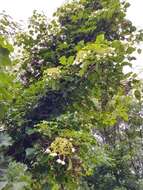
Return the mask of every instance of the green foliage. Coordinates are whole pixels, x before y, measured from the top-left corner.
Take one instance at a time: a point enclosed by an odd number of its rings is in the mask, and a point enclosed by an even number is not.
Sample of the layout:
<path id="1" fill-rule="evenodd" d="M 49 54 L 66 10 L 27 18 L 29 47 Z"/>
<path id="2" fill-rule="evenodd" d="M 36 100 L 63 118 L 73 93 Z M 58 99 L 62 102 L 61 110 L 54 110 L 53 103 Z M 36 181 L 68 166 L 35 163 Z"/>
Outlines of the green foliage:
<path id="1" fill-rule="evenodd" d="M 31 177 L 27 172 L 26 174 L 27 167 L 24 165 L 19 163 L 13 162 L 11 164 L 10 162 L 8 169 L 4 178 L 3 179 L 4 182 L 3 183 L 5 184 L 3 188 L 1 189 L 4 190 L 16 190 L 14 189 L 21 190 L 26 190 L 31 189 L 31 184 L 32 182 Z"/>
<path id="2" fill-rule="evenodd" d="M 9 56 L 12 51 L 13 51 L 13 47 L 7 42 L 3 36 L 0 36 L 0 110 L 1 108 L 0 118 L 2 119 L 7 111 L 14 98 L 17 93 L 18 89 L 16 88 L 20 87 L 20 86 L 16 80 L 14 74 L 10 72 L 10 68 L 12 68 L 11 66 L 11 62 Z"/>
<path id="3" fill-rule="evenodd" d="M 38 13 L 34 11 L 32 16 L 29 20 L 27 31 L 20 31 L 15 34 L 13 39 L 15 46 L 19 51 L 17 51 L 15 60 L 10 61 L 9 56 L 13 49 L 2 36 L 0 39 L 0 68 L 2 72 L 0 74 L 0 105 L 1 113 L 0 120 L 4 127 L 6 134 L 6 138 L 2 136 L 2 152 L 8 157 L 15 161 L 11 163 L 5 172 L 5 187 L 2 189 L 39 190 L 47 189 L 54 190 L 92 189 L 105 190 L 139 190 L 142 185 L 142 157 L 140 157 L 142 137 L 142 131 L 140 128 L 142 124 L 141 107 L 142 99 L 141 84 L 132 73 L 124 74 L 123 70 L 125 66 L 132 66 L 131 61 L 135 59 L 133 54 L 136 50 L 136 42 L 140 42 L 142 35 L 142 31 L 137 32 L 135 27 L 125 18 L 128 3 L 117 0 L 81 0 L 68 2 L 56 11 L 52 21 L 48 23 L 46 16 Z"/>

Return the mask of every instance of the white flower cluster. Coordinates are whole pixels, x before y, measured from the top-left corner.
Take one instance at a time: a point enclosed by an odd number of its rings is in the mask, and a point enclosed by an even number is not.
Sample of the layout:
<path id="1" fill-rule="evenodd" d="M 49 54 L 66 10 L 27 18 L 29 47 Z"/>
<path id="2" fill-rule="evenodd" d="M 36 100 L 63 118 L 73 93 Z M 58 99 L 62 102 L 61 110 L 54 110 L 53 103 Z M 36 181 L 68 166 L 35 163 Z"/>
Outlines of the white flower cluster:
<path id="1" fill-rule="evenodd" d="M 57 156 L 57 153 L 50 153 L 50 156 L 55 157 Z"/>
<path id="2" fill-rule="evenodd" d="M 115 48 L 111 47 L 107 49 L 109 50 L 108 51 L 101 54 L 97 54 L 96 57 L 97 60 L 100 60 L 107 57 L 117 57 L 117 53 L 115 52 Z"/>
<path id="3" fill-rule="evenodd" d="M 115 50 L 116 50 L 116 49 L 112 47 L 108 47 L 107 52 L 105 49 L 105 52 L 101 53 L 103 52 L 99 53 L 96 53 L 96 56 L 97 61 L 103 60 L 104 59 L 108 57 L 116 57 L 118 56 Z M 89 57 L 92 52 L 91 50 L 85 51 L 81 50 L 78 54 L 77 57 L 74 62 L 73 65 L 78 65 L 82 63 L 85 59 Z M 79 66 L 81 67 L 81 68 L 85 65 L 83 64 Z M 96 50 L 94 51 L 96 52 Z"/>
<path id="4" fill-rule="evenodd" d="M 48 147 L 45 151 L 45 153 L 51 153 L 51 151 Z"/>
<path id="5" fill-rule="evenodd" d="M 78 65 L 84 61 L 82 60 L 84 60 L 90 55 L 91 51 L 92 50 L 84 51 L 86 50 L 81 50 L 78 54 L 76 59 L 74 60 L 73 65 Z"/>
<path id="6" fill-rule="evenodd" d="M 66 164 L 64 160 L 58 159 L 57 158 L 56 162 L 62 165 L 65 165 Z"/>
<path id="7" fill-rule="evenodd" d="M 45 153 L 49 154 L 50 156 L 54 157 L 58 156 L 58 154 L 53 152 L 51 152 L 51 151 L 48 147 L 45 151 Z M 62 165 L 65 165 L 66 163 L 64 160 L 60 159 L 60 157 L 55 161 L 58 163 Z M 75 152 L 75 148 L 72 148 L 72 152 L 74 153 Z"/>
<path id="8" fill-rule="evenodd" d="M 46 80 L 46 81 L 53 80 L 55 80 L 59 78 L 61 73 L 60 69 L 58 68 L 49 68 L 44 72 L 44 76 Z"/>
<path id="9" fill-rule="evenodd" d="M 95 133 L 93 134 L 95 135 L 93 135 L 96 139 L 98 143 L 102 144 L 103 142 L 103 138 L 99 135 Z M 94 148 L 93 147 L 93 149 L 94 149 Z"/>
<path id="10" fill-rule="evenodd" d="M 48 147 L 45 151 L 45 153 L 50 154 L 50 156 L 55 157 L 59 154 L 52 152 L 51 151 Z"/>
<path id="11" fill-rule="evenodd" d="M 93 12 L 91 16 L 91 17 L 96 16 L 98 16 L 104 13 L 105 12 L 109 11 L 109 9 L 105 8 L 103 9 L 99 9 Z"/>
<path id="12" fill-rule="evenodd" d="M 44 151 L 46 152 L 44 153 L 51 154 L 49 155 L 54 157 L 58 155 L 57 153 L 50 152 L 52 151 L 48 148 Z M 72 152 L 74 153 L 75 152 L 75 148 L 72 148 Z M 70 138 L 71 141 L 74 139 Z"/>
<path id="13" fill-rule="evenodd" d="M 57 155 L 59 154 L 52 152 L 51 151 L 48 147 L 45 151 L 45 153 L 51 154 L 49 155 L 53 157 L 59 156 Z M 59 157 L 56 161 L 56 162 L 60 164 L 65 165 L 65 161 L 60 159 Z"/>
<path id="14" fill-rule="evenodd" d="M 74 153 L 75 152 L 75 148 L 72 148 L 72 152 Z"/>

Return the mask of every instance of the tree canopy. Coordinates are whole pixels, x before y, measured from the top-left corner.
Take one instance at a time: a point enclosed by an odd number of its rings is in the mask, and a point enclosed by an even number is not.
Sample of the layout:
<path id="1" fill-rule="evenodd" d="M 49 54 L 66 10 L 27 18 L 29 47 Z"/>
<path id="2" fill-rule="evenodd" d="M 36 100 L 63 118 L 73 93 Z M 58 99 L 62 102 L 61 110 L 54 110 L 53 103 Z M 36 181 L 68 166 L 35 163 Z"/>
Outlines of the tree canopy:
<path id="1" fill-rule="evenodd" d="M 141 190 L 143 187 L 143 154 L 142 150 L 143 136 L 142 122 L 143 118 L 142 111 L 142 83 L 133 72 L 124 73 L 124 67 L 131 67 L 135 58 L 134 52 L 142 53 L 137 44 L 141 42 L 143 38 L 143 34 L 142 30 L 138 31 L 126 17 L 126 12 L 129 5 L 126 1 L 112 0 L 74 0 L 66 3 L 54 13 L 52 21 L 48 21 L 45 15 L 34 11 L 32 16 L 28 22 L 27 30 L 22 30 L 18 24 L 13 21 L 6 15 L 0 20 L 0 85 L 0 110 L 1 134 L 0 139 L 1 143 L 0 150 L 2 154 L 0 158 L 0 174 L 2 178 L 0 181 L 0 188 L 3 190 L 62 190 L 91 190 L 95 189 L 102 190 Z M 5 23 L 9 23 L 10 30 Z M 11 46 L 7 40 L 11 41 Z"/>

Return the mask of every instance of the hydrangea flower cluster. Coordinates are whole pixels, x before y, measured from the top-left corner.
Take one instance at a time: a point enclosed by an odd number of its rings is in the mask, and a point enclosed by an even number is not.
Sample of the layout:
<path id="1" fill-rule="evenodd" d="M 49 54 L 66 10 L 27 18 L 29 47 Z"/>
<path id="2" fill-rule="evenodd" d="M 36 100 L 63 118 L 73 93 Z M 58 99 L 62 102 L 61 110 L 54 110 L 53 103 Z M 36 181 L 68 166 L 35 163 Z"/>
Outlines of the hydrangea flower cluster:
<path id="1" fill-rule="evenodd" d="M 53 142 L 50 147 L 47 147 L 46 151 L 45 149 L 45 153 L 49 154 L 50 156 L 58 158 L 56 160 L 57 164 L 58 163 L 62 165 L 64 165 L 67 163 L 65 162 L 66 156 L 69 156 L 76 151 L 72 144 L 69 140 L 65 138 L 57 137 Z"/>

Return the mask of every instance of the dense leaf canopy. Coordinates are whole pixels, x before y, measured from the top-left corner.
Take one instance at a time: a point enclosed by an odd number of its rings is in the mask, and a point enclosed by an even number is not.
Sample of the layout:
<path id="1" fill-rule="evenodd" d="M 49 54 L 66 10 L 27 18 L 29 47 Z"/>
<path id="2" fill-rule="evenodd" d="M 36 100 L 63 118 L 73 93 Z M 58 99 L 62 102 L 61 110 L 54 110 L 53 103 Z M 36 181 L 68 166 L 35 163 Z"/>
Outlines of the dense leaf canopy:
<path id="1" fill-rule="evenodd" d="M 95 189 L 102 190 L 141 190 L 143 187 L 143 162 L 142 145 L 143 141 L 142 137 L 143 133 L 142 126 L 142 83 L 134 73 L 130 72 L 126 74 L 123 71 L 125 66 L 131 67 L 135 59 L 134 52 L 141 53 L 136 44 L 143 40 L 143 35 L 142 31 L 138 31 L 126 17 L 126 10 L 129 6 L 128 2 L 116 0 L 82 0 L 67 2 L 54 13 L 52 21 L 48 21 L 45 15 L 33 11 L 33 15 L 29 20 L 27 30 L 15 29 L 17 23 L 10 22 L 6 16 L 1 20 L 0 45 L 0 110 L 1 134 L 0 139 L 1 143 L 0 150 L 2 154 L 0 161 L 1 168 L 0 173 L 2 177 L 0 184 L 2 190 L 68 190 L 79 189 L 91 190 Z M 9 33 L 5 23 L 4 20 L 8 22 L 11 28 Z M 13 44 L 13 47 L 7 42 L 6 38 L 11 40 Z"/>

